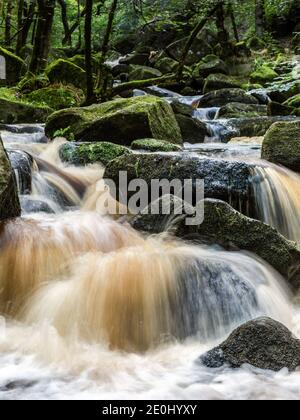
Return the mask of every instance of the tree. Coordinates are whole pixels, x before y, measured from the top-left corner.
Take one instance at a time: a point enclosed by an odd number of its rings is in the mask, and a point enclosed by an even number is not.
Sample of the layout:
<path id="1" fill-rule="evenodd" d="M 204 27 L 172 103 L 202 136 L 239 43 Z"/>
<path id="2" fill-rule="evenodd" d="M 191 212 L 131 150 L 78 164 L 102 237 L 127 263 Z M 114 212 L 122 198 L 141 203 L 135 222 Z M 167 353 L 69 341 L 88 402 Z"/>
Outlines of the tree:
<path id="1" fill-rule="evenodd" d="M 94 91 L 94 87 L 92 59 L 92 26 L 93 4 L 93 0 L 86 0 L 85 28 L 85 57 L 86 79 L 86 105 L 89 105 L 93 103 L 95 99 Z"/>
<path id="2" fill-rule="evenodd" d="M 44 70 L 47 64 L 48 57 L 50 48 L 51 37 L 54 15 L 55 4 L 55 0 L 37 0 L 38 8 L 38 12 L 36 33 L 34 41 L 33 51 L 29 69 L 30 73 L 36 74 Z"/>
<path id="3" fill-rule="evenodd" d="M 255 0 L 255 16 L 256 34 L 260 37 L 262 37 L 264 34 L 265 20 L 265 15 L 264 11 L 265 9 L 264 0 Z"/>

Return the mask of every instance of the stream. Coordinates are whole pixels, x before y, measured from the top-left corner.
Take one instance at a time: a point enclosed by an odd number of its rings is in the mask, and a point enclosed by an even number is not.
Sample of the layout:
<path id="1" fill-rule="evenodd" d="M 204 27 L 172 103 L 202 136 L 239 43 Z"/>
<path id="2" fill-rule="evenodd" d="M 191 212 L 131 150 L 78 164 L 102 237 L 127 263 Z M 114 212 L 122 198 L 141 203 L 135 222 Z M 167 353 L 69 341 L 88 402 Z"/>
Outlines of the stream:
<path id="1" fill-rule="evenodd" d="M 1 314 L 0 325 L 0 399 L 204 399 L 298 399 L 300 392 L 300 372 L 290 373 L 286 370 L 276 373 L 263 371 L 247 366 L 234 370 L 229 368 L 209 369 L 197 362 L 199 356 L 223 341 L 234 328 L 251 319 L 261 316 L 268 316 L 283 323 L 300 338 L 300 312 L 284 279 L 266 263 L 255 256 L 245 252 L 226 252 L 217 246 L 190 245 L 158 235 L 147 238 L 102 213 L 98 202 L 104 170 L 103 166 L 73 167 L 61 162 L 58 151 L 63 139 L 49 144 L 42 125 L 2 126 L 0 132 L 16 175 L 22 209 L 22 218 L 7 222 L 1 232 L 0 274 L 2 293 L 0 299 Z M 261 141 L 240 140 L 224 143 L 224 135 L 232 130 L 227 121 L 218 119 L 218 108 L 196 109 L 193 117 L 208 124 L 211 136 L 202 144 L 185 144 L 185 152 L 225 159 L 252 162 L 254 166 L 253 185 L 259 219 L 275 227 L 289 239 L 300 241 L 300 177 L 291 171 L 260 160 Z M 192 103 L 196 98 L 181 98 L 184 103 Z M 164 92 L 167 101 L 172 92 Z"/>

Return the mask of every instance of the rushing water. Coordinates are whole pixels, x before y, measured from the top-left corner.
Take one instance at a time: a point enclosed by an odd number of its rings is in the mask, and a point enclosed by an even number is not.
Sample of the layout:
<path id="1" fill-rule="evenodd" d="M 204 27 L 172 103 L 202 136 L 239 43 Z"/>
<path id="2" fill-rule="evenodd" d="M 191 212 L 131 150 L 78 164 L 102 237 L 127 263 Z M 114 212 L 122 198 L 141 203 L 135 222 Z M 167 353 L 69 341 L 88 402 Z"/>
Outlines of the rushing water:
<path id="1" fill-rule="evenodd" d="M 1 228 L 0 277 L 0 398 L 11 399 L 43 398 L 164 399 L 299 398 L 300 390 L 300 374 L 283 371 L 277 374 L 257 370 L 246 366 L 237 370 L 226 368 L 211 370 L 195 363 L 199 356 L 221 341 L 238 325 L 257 316 L 267 315 L 283 323 L 299 335 L 297 309 L 292 303 L 289 291 L 282 277 L 265 263 L 252 255 L 239 252 L 226 252 L 219 248 L 190 245 L 161 236 L 144 237 L 126 225 L 104 215 L 98 201 L 101 191 L 103 168 L 97 165 L 84 168 L 69 167 L 61 163 L 57 152 L 62 140 L 46 145 L 41 134 L 33 133 L 32 142 L 15 128 L 14 139 L 4 137 L 7 148 L 18 148 L 21 159 L 14 164 L 20 181 L 30 173 L 32 184 L 30 194 L 19 186 L 24 205 L 22 218 L 4 223 Z M 289 192 L 298 185 L 296 175 L 270 166 L 257 170 L 257 197 L 267 197 L 264 190 L 272 182 Z M 265 221 L 276 221 L 278 216 L 266 210 Z M 282 213 L 286 214 L 285 203 L 278 200 Z M 298 195 L 290 198 L 296 208 Z M 270 191 L 268 196 L 271 203 L 275 193 Z"/>

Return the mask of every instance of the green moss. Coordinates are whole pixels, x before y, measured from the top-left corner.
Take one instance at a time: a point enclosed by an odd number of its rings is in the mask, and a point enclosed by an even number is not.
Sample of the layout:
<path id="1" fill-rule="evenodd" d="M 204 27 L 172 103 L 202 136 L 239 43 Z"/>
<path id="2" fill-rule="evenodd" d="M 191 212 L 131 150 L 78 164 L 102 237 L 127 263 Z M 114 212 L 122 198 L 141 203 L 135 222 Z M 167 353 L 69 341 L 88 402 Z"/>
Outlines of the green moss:
<path id="1" fill-rule="evenodd" d="M 148 79 L 161 77 L 162 73 L 158 70 L 150 67 L 144 66 L 131 66 L 131 70 L 129 74 L 129 80 L 132 81 L 146 80 Z"/>
<path id="2" fill-rule="evenodd" d="M 265 41 L 257 36 L 254 36 L 248 40 L 247 43 L 247 47 L 251 49 L 252 50 L 262 50 L 266 48 L 266 44 Z"/>
<path id="3" fill-rule="evenodd" d="M 55 112 L 49 119 L 46 126 L 46 132 L 52 138 L 55 131 L 69 127 L 74 134 L 77 141 L 106 141 L 107 139 L 118 144 L 129 145 L 136 139 L 145 138 L 153 138 L 165 140 L 177 144 L 182 144 L 182 139 L 180 130 L 171 107 L 167 102 L 159 98 L 152 96 L 146 96 L 137 98 L 123 99 L 119 99 L 101 104 L 83 108 L 77 108 Z"/>
<path id="4" fill-rule="evenodd" d="M 295 171 L 300 172 L 300 121 L 296 121 L 294 122 L 280 122 L 273 124 L 266 134 L 264 140 L 262 148 L 262 158 L 274 163 L 283 165 Z"/>
<path id="5" fill-rule="evenodd" d="M 27 73 L 20 81 L 18 85 L 18 89 L 23 93 L 29 93 L 36 90 L 45 88 L 45 87 L 49 86 L 50 82 L 48 78 L 45 74 L 36 75 L 30 74 L 32 73 Z"/>
<path id="6" fill-rule="evenodd" d="M 242 82 L 236 78 L 231 76 L 229 76 L 222 74 L 211 74 L 206 78 L 204 86 L 204 93 L 206 93 L 217 90 L 227 88 L 242 88 Z"/>
<path id="7" fill-rule="evenodd" d="M 214 55 L 209 55 L 205 57 L 195 66 L 193 73 L 194 77 L 207 77 L 209 74 L 216 73 L 228 74 L 228 69 L 224 61 L 219 58 L 218 56 Z"/>
<path id="8" fill-rule="evenodd" d="M 180 151 L 181 147 L 177 145 L 170 143 L 166 141 L 153 139 L 143 139 L 139 140 L 135 140 L 131 145 L 132 150 L 143 150 L 151 152 L 169 152 Z"/>
<path id="9" fill-rule="evenodd" d="M 116 158 L 132 152 L 125 147 L 111 143 L 107 142 L 98 142 L 100 143 L 86 144 L 68 143 L 63 145 L 60 149 L 59 153 L 62 160 L 66 162 L 70 163 L 74 165 L 84 165 L 96 163 L 101 163 L 107 165 L 111 161 Z"/>
<path id="10" fill-rule="evenodd" d="M 299 94 L 295 96 L 294 96 L 286 101 L 284 104 L 284 105 L 296 108 L 299 108 L 300 106 L 300 94 Z"/>
<path id="11" fill-rule="evenodd" d="M 33 92 L 26 96 L 28 100 L 34 103 L 43 104 L 55 110 L 65 109 L 81 105 L 80 104 L 84 98 L 83 92 L 79 90 L 72 87 L 62 86 L 58 87 L 49 87 L 38 90 Z"/>
<path id="12" fill-rule="evenodd" d="M 267 116 L 267 106 L 263 105 L 248 104 L 238 103 L 228 103 L 228 104 L 222 107 L 219 112 L 219 117 L 224 118 L 243 118 L 241 117 L 253 118 L 263 116 Z"/>
<path id="13" fill-rule="evenodd" d="M 63 83 L 73 85 L 80 88 L 84 88 L 86 83 L 86 74 L 84 70 L 70 61 L 62 59 L 58 59 L 46 67 L 45 74 L 49 79 L 51 83 Z"/>
<path id="14" fill-rule="evenodd" d="M 253 83 L 265 84 L 269 82 L 272 82 L 278 75 L 268 64 L 264 64 L 254 72 L 251 74 L 250 78 Z"/>

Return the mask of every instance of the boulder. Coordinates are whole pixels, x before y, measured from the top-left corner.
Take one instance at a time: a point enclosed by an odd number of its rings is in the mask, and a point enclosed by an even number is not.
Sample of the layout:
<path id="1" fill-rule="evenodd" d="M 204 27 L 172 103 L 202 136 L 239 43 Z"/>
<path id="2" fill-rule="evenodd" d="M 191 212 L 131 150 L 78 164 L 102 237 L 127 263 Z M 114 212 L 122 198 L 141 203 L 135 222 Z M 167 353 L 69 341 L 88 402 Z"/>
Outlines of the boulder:
<path id="1" fill-rule="evenodd" d="M 201 363 L 210 368 L 219 368 L 226 364 L 234 368 L 238 368 L 245 364 L 248 364 L 260 369 L 278 372 L 286 367 L 290 372 L 296 370 L 300 365 L 300 340 L 296 339 L 288 329 L 280 323 L 269 318 L 260 318 L 248 322 L 235 330 L 226 341 L 200 358 Z"/>
<path id="2" fill-rule="evenodd" d="M 300 108 L 300 94 L 298 94 L 288 99 L 284 104 L 285 105 L 289 107 Z"/>
<path id="3" fill-rule="evenodd" d="M 24 62 L 22 59 L 11 52 L 1 47 L 0 48 L 0 56 L 4 57 L 5 61 L 6 69 L 6 78 L 7 79 L 3 80 L 0 79 L 0 85 L 14 86 L 18 83 L 22 69 L 26 67 Z"/>
<path id="4" fill-rule="evenodd" d="M 64 109 L 79 106 L 84 99 L 83 91 L 71 87 L 65 86 L 59 87 L 47 87 L 42 89 L 36 90 L 25 97 L 31 102 L 42 104 L 51 108 L 54 110 Z"/>
<path id="5" fill-rule="evenodd" d="M 91 143 L 85 143 L 81 144 L 73 142 L 69 142 L 62 145 L 59 150 L 59 155 L 62 161 L 69 163 L 73 165 L 86 165 L 96 163 L 101 163 L 106 166 L 110 161 L 118 157 L 131 153 L 129 149 L 123 146 L 122 146 L 107 142 Z"/>
<path id="6" fill-rule="evenodd" d="M 21 214 L 20 203 L 19 203 L 17 187 L 16 183 L 15 176 L 3 145 L 0 137 L 0 221 L 12 218 L 19 217 Z"/>
<path id="7" fill-rule="evenodd" d="M 182 137 L 184 141 L 192 144 L 199 143 L 203 143 L 205 139 L 209 135 L 206 124 L 194 118 L 189 117 L 185 115 L 180 114 L 176 114 L 176 119 L 181 131 Z"/>
<path id="8" fill-rule="evenodd" d="M 114 181 L 119 188 L 119 171 L 127 171 L 128 182 L 137 178 L 143 179 L 150 187 L 152 179 L 166 179 L 170 181 L 177 179 L 182 181 L 192 179 L 204 180 L 205 184 L 205 196 L 208 198 L 215 198 L 234 203 L 237 207 L 245 210 L 255 206 L 253 198 L 251 194 L 251 171 L 252 165 L 244 162 L 229 161 L 206 157 L 198 157 L 188 153 L 168 154 L 157 154 L 134 153 L 134 154 L 121 157 L 109 163 L 106 169 L 105 177 Z"/>
<path id="9" fill-rule="evenodd" d="M 229 103 L 234 102 L 248 104 L 259 104 L 258 99 L 251 95 L 246 93 L 243 89 L 222 89 L 211 92 L 204 95 L 200 100 L 199 107 L 207 108 L 210 107 L 221 107 Z"/>
<path id="10" fill-rule="evenodd" d="M 263 116 L 267 116 L 267 106 L 265 105 L 250 104 L 236 103 L 228 103 L 228 104 L 220 108 L 218 115 L 221 118 L 240 118 L 245 117 L 249 118 Z"/>
<path id="11" fill-rule="evenodd" d="M 224 74 L 211 74 L 206 78 L 204 86 L 204 92 L 205 94 L 209 92 L 214 91 L 221 89 L 232 88 L 242 88 L 242 83 L 237 79 L 231 76 L 228 76 Z"/>
<path id="12" fill-rule="evenodd" d="M 17 99 L 13 99 L 1 98 L 1 92 L 0 95 L 0 123 L 5 124 L 11 124 L 34 123 L 41 123 L 45 122 L 47 118 L 53 111 L 52 109 L 46 106 L 38 105 L 34 105 Z"/>
<path id="13" fill-rule="evenodd" d="M 193 73 L 194 78 L 201 77 L 206 77 L 213 73 L 226 74 L 228 74 L 228 70 L 227 66 L 224 61 L 215 55 L 208 55 L 202 59 L 195 67 Z"/>
<path id="14" fill-rule="evenodd" d="M 291 80 L 293 81 L 283 82 L 279 82 L 274 84 L 268 88 L 267 89 L 267 93 L 269 97 L 272 101 L 280 103 L 284 103 L 286 101 L 290 98 L 295 96 L 296 95 L 300 94 L 300 80 Z"/>
<path id="15" fill-rule="evenodd" d="M 61 83 L 73 85 L 79 88 L 85 89 L 86 83 L 86 74 L 84 70 L 80 67 L 70 61 L 62 59 L 58 59 L 47 66 L 45 73 L 48 78 L 52 84 L 57 83 Z"/>
<path id="16" fill-rule="evenodd" d="M 289 106 L 283 104 L 277 103 L 279 102 L 270 101 L 268 105 L 268 115 L 273 116 L 289 116 L 295 114 L 296 114 L 296 110 L 293 108 Z"/>
<path id="17" fill-rule="evenodd" d="M 156 61 L 155 66 L 155 68 L 159 70 L 161 73 L 166 74 L 170 73 L 175 72 L 178 66 L 178 62 L 168 57 L 163 57 Z"/>
<path id="18" fill-rule="evenodd" d="M 258 83 L 262 85 L 264 85 L 273 81 L 278 75 L 269 65 L 265 64 L 258 69 L 250 75 L 250 79 L 252 83 Z"/>
<path id="19" fill-rule="evenodd" d="M 262 147 L 262 158 L 274 163 L 283 165 L 292 170 L 298 172 L 300 171 L 300 120 L 296 121 L 290 122 L 279 122 L 274 124 L 268 131 L 265 136 Z"/>
<path id="20" fill-rule="evenodd" d="M 152 96 L 143 96 L 126 99 L 119 99 L 101 104 L 83 108 L 76 108 L 59 111 L 50 116 L 46 125 L 46 134 L 53 138 L 54 133 L 59 130 L 68 128 L 73 135 L 76 141 L 109 141 L 115 143 L 129 146 L 134 140 L 144 138 L 153 138 L 165 140 L 177 144 L 182 145 L 182 140 L 181 133 L 170 105 L 162 99 Z"/>
<path id="21" fill-rule="evenodd" d="M 131 70 L 129 74 L 129 79 L 130 81 L 141 80 L 145 80 L 162 77 L 162 73 L 158 70 L 150 67 L 142 66 L 132 66 Z"/>
<path id="22" fill-rule="evenodd" d="M 163 140 L 149 139 L 142 139 L 138 140 L 135 140 L 131 145 L 131 149 L 134 150 L 143 150 L 149 152 L 173 152 L 180 151 L 181 149 L 180 145 L 173 144 Z"/>

